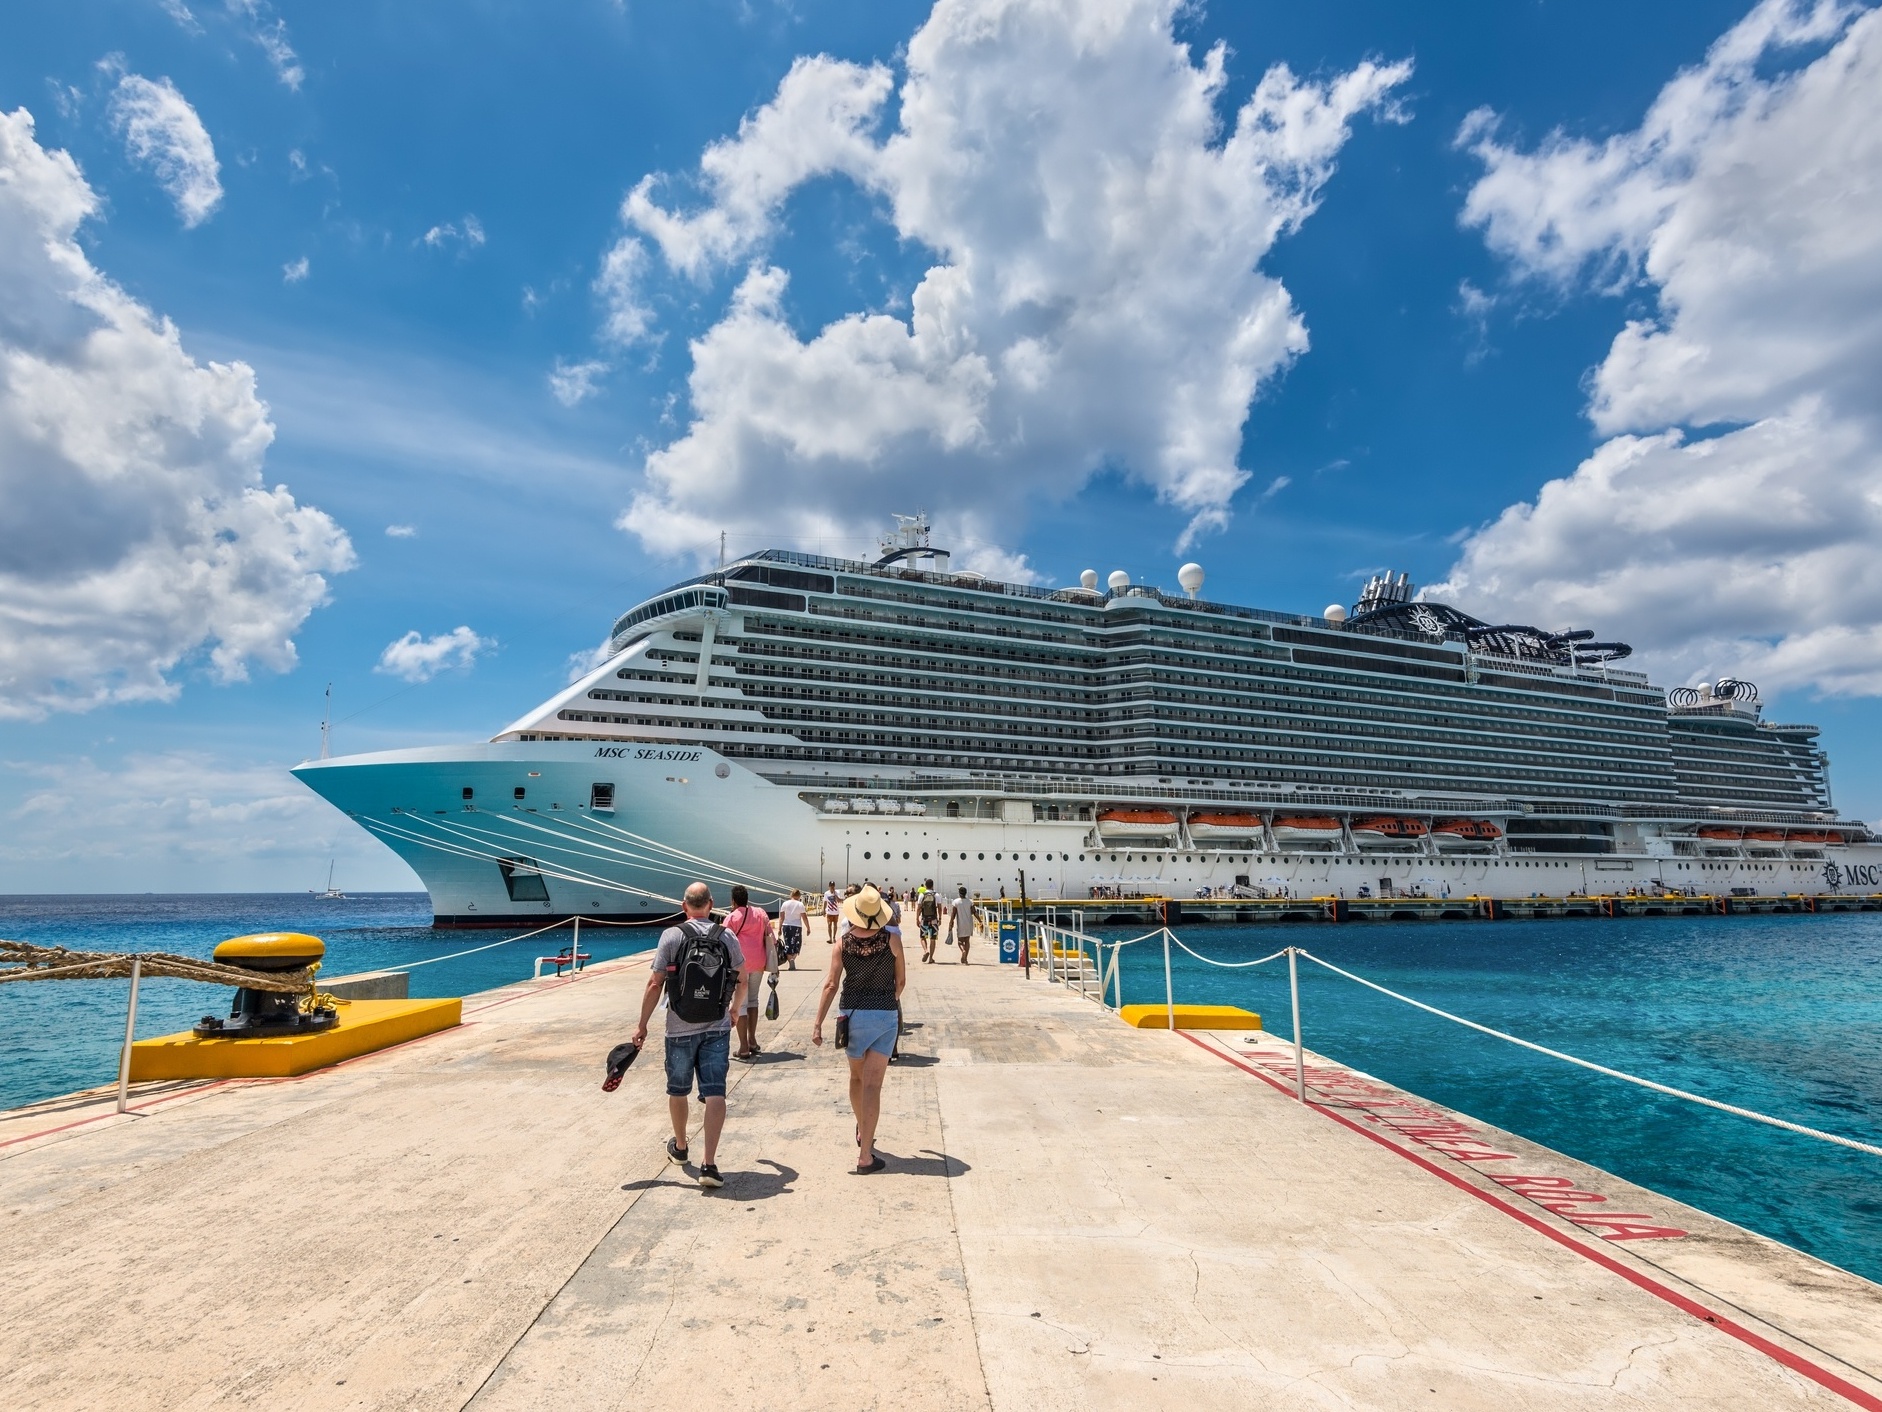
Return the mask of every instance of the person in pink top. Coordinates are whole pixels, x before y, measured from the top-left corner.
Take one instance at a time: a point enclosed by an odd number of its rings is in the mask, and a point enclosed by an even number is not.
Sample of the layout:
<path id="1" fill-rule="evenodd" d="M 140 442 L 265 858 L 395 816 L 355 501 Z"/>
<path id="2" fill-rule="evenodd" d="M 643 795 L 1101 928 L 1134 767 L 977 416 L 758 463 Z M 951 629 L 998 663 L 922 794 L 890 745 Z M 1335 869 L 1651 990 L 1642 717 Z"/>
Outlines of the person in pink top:
<path id="1" fill-rule="evenodd" d="M 742 954 L 742 970 L 746 986 L 746 1008 L 735 1018 L 739 1047 L 731 1057 L 747 1061 L 754 1060 L 760 1051 L 756 1038 L 759 1004 L 759 977 L 769 970 L 775 979 L 777 964 L 772 946 L 769 916 L 763 909 L 750 904 L 748 890 L 742 885 L 734 885 L 731 890 L 732 909 L 727 913 L 723 926 L 736 938 Z"/>

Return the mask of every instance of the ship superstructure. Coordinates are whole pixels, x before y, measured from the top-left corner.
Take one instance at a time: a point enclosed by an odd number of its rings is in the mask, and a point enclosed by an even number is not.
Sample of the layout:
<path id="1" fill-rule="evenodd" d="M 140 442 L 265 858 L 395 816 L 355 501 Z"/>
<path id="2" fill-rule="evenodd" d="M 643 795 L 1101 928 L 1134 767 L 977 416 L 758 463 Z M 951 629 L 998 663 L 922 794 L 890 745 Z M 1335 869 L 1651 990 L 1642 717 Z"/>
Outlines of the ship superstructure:
<path id="1" fill-rule="evenodd" d="M 440 922 L 470 923 L 560 913 L 647 916 L 697 872 L 775 887 L 865 880 L 1066 898 L 1148 891 L 1367 895 L 1394 891 L 1501 896 L 1652 888 L 1828 891 L 1882 856 L 1862 825 L 1836 817 L 1815 726 L 1766 723 L 1748 682 L 1664 691 L 1619 665 L 1629 648 L 1588 633 L 1489 623 L 1418 597 L 1405 576 L 1376 576 L 1353 606 L 1310 617 L 1207 602 L 1200 568 L 1184 566 L 1182 595 L 1087 571 L 1078 587 L 1046 590 L 954 571 L 920 519 L 908 517 L 875 563 L 769 549 L 665 590 L 616 620 L 607 662 L 484 744 L 309 762 L 296 774 L 394 847 L 428 883 Z"/>

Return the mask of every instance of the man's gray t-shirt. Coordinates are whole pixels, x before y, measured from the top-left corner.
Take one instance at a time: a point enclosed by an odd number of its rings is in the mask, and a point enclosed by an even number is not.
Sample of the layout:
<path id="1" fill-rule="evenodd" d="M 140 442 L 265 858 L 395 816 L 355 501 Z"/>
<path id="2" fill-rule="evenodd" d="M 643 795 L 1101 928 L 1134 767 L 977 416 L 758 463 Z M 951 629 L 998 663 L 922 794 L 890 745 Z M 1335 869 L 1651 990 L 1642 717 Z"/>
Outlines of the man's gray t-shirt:
<path id="1" fill-rule="evenodd" d="M 974 926 L 973 906 L 971 900 L 966 898 L 958 898 L 947 904 L 947 911 L 951 914 L 954 925 L 954 936 L 959 937 L 971 936 Z"/>
<path id="2" fill-rule="evenodd" d="M 733 1025 L 731 1007 L 718 1021 L 690 1022 L 676 1016 L 668 1005 L 665 1017 L 665 1034 L 669 1037 L 680 1037 L 714 1031 L 729 1031 Z M 686 930 L 677 925 L 662 932 L 652 963 L 653 970 L 665 977 L 676 965 L 681 946 L 686 936 Z M 735 972 L 740 966 L 736 941 L 728 933 L 723 937 Z"/>

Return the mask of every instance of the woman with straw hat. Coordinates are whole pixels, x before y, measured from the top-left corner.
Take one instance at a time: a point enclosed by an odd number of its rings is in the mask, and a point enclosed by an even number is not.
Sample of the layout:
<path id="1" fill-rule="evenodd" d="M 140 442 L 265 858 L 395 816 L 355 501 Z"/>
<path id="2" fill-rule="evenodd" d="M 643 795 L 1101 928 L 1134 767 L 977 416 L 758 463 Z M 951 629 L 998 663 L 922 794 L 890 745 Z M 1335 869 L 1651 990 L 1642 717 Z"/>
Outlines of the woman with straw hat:
<path id="1" fill-rule="evenodd" d="M 881 1088 L 899 1031 L 899 998 L 906 981 L 905 961 L 891 906 L 874 887 L 866 886 L 842 902 L 842 916 L 848 927 L 833 953 L 813 1029 L 812 1044 L 822 1046 L 823 1022 L 841 987 L 838 1028 L 845 1045 L 850 1071 L 850 1099 L 857 1126 L 858 1153 L 855 1171 L 860 1175 L 881 1172 L 887 1164 L 874 1151 L 874 1137 L 880 1110 Z"/>

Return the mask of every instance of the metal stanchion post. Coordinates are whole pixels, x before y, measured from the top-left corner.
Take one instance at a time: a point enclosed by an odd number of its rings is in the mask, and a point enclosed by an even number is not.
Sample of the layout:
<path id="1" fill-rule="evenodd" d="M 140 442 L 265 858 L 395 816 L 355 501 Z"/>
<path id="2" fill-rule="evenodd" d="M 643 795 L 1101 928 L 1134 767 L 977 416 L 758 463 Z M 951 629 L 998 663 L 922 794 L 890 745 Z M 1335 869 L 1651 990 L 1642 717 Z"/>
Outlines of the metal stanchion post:
<path id="1" fill-rule="evenodd" d="M 1162 929 L 1163 939 L 1163 958 L 1166 982 L 1166 1004 L 1167 1026 L 1172 1032 L 1176 1029 L 1174 1013 L 1173 984 L 1171 969 L 1170 940 L 1170 933 L 1167 926 Z"/>
<path id="2" fill-rule="evenodd" d="M 130 1075 L 141 971 L 141 956 L 133 955 L 124 1043 L 121 1055 L 117 1103 L 117 1112 L 127 1112 Z"/>
<path id="3" fill-rule="evenodd" d="M 576 916 L 573 920 L 573 931 L 571 947 L 571 978 L 580 970 L 579 952 L 581 916 Z"/>
<path id="4" fill-rule="evenodd" d="M 1302 1043 L 1296 954 L 1297 948 L 1289 946 L 1287 950 L 1289 972 L 1295 1057 L 1297 1100 L 1303 1104 L 1307 1103 L 1304 1076 L 1304 1057 Z"/>

